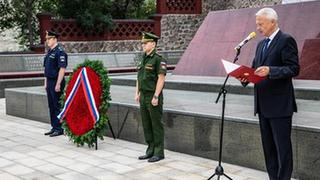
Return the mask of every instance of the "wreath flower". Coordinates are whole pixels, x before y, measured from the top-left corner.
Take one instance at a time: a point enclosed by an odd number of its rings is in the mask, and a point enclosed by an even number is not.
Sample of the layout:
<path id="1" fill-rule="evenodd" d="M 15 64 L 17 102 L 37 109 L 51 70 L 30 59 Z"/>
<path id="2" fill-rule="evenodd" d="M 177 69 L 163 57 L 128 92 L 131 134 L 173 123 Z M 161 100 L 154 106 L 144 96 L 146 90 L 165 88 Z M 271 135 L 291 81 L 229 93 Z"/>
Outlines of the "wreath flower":
<path id="1" fill-rule="evenodd" d="M 102 140 L 106 129 L 106 124 L 108 120 L 107 111 L 110 105 L 108 101 L 111 101 L 110 92 L 110 88 L 111 80 L 108 78 L 107 71 L 100 60 L 93 61 L 86 59 L 83 63 L 79 64 L 73 71 L 68 80 L 65 93 L 60 100 L 62 107 L 64 107 L 60 115 L 63 114 L 60 118 L 62 118 L 62 126 L 70 140 L 78 146 L 82 146 L 86 144 L 90 147 L 93 147 L 97 139 L 98 138 Z"/>

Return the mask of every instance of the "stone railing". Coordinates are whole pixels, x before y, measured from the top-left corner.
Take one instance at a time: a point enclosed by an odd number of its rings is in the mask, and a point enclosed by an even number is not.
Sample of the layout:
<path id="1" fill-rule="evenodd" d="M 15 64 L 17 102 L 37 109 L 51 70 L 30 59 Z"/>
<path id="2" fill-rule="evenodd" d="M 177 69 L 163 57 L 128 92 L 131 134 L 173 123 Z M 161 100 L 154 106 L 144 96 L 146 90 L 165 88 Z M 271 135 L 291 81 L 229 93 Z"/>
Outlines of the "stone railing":
<path id="1" fill-rule="evenodd" d="M 97 32 L 93 30 L 84 31 L 81 27 L 77 25 L 76 21 L 72 19 L 67 20 L 63 20 L 53 19 L 52 15 L 47 13 L 41 13 L 37 15 L 40 25 L 40 34 L 41 44 L 44 44 L 45 40 L 45 34 L 46 30 L 52 30 L 56 32 L 59 32 L 61 36 L 59 38 L 60 41 L 94 41 L 117 40 L 130 40 L 137 39 L 141 36 L 140 32 L 145 31 L 152 32 L 159 36 L 160 36 L 160 24 L 161 16 L 153 16 L 153 19 L 143 20 L 136 20 L 132 19 L 124 20 L 114 20 L 115 26 L 112 30 L 106 30 L 101 32 Z"/>
<path id="2" fill-rule="evenodd" d="M 143 52 L 138 51 L 139 52 L 116 52 L 82 53 L 68 53 L 68 66 L 67 70 L 71 70 L 75 68 L 78 64 L 82 63 L 85 59 L 98 60 L 102 61 L 105 67 L 110 68 L 116 68 L 135 67 L 139 59 Z M 9 55 L 0 55 L 0 64 L 2 64 L 0 67 L 0 73 L 17 72 L 24 72 L 43 71 L 43 66 L 44 54 L 11 54 Z M 176 65 L 183 53 L 183 51 L 158 51 L 158 53 L 162 55 L 167 61 L 167 65 Z"/>
<path id="3" fill-rule="evenodd" d="M 85 30 L 78 25 L 74 19 L 55 19 L 51 14 L 47 13 L 39 13 L 37 16 L 39 21 L 40 29 L 40 45 L 33 46 L 32 50 L 37 53 L 44 53 L 45 34 L 46 30 L 52 30 L 60 33 L 59 41 L 68 42 L 76 42 L 83 41 L 87 42 L 98 41 L 108 41 L 138 40 L 141 36 L 141 31 L 145 31 L 152 32 L 161 37 L 161 19 L 163 15 L 168 14 L 201 14 L 202 8 L 202 0 L 157 0 L 157 13 L 150 19 L 145 20 L 129 19 L 122 19 L 124 20 L 117 19 L 113 20 L 115 25 L 113 29 L 104 31 L 98 32 L 94 30 Z"/>

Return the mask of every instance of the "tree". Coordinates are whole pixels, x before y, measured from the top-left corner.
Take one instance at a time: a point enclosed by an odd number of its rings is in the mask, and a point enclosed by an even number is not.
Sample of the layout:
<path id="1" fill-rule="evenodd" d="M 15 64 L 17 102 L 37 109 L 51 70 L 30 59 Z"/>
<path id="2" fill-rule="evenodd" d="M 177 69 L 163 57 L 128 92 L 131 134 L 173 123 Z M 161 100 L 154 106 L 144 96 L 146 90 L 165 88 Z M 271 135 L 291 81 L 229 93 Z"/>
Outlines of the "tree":
<path id="1" fill-rule="evenodd" d="M 138 10 L 137 11 L 136 18 L 140 18 L 138 19 L 145 18 L 150 17 L 150 16 L 155 14 L 156 12 L 156 1 L 154 0 L 145 0 L 143 6 Z"/>
<path id="2" fill-rule="evenodd" d="M 96 29 L 95 31 L 103 30 L 113 27 L 112 19 L 117 19 L 140 18 L 138 19 L 146 18 L 155 13 L 156 5 L 154 0 L 58 0 L 59 4 L 57 12 L 57 15 L 63 18 L 67 18 L 76 19 L 79 25 L 88 30 Z"/>
<path id="3" fill-rule="evenodd" d="M 113 26 L 112 19 L 116 19 L 139 18 L 139 19 L 146 18 L 155 13 L 155 0 L 0 0 L 0 31 L 14 28 L 18 33 L 16 39 L 18 39 L 18 43 L 29 48 L 36 44 L 39 39 L 39 28 L 38 21 L 35 15 L 40 12 L 49 12 L 60 18 L 67 18 L 76 19 L 79 25 L 83 27 L 85 30 L 94 31 L 102 31 Z"/>
<path id="4" fill-rule="evenodd" d="M 18 35 L 17 35 L 16 39 L 18 39 L 19 44 L 24 45 L 24 47 L 29 47 L 33 46 L 38 39 L 39 30 L 38 23 L 37 19 L 35 15 L 39 12 L 46 9 L 53 10 L 53 6 L 51 6 L 55 0 L 0 0 L 0 9 L 1 7 L 0 16 L 0 29 L 1 31 L 14 28 L 18 31 Z"/>
<path id="5" fill-rule="evenodd" d="M 124 19 L 133 18 L 142 19 L 147 18 L 151 15 L 155 13 L 156 5 L 156 4 L 155 0 L 114 0 L 112 3 L 112 8 L 110 9 L 112 17 L 116 19 Z"/>
<path id="6" fill-rule="evenodd" d="M 99 31 L 112 27 L 113 23 L 112 22 L 112 18 L 110 14 L 111 4 L 112 6 L 111 0 L 59 0 L 58 11 L 57 9 L 57 14 L 63 18 L 67 18 L 76 19 L 78 24 L 87 30 L 91 30 L 94 29 Z"/>
<path id="7" fill-rule="evenodd" d="M 13 24 L 11 23 L 9 23 L 13 21 L 12 13 L 11 15 L 12 10 L 12 6 L 11 8 L 9 1 L 8 3 L 8 0 L 1 0 L 0 3 L 0 10 L 1 8 L 0 15 L 0 29 L 1 31 L 5 29 L 9 29 L 12 28 Z"/>
<path id="8" fill-rule="evenodd" d="M 128 14 L 132 13 L 133 9 L 141 7 L 141 4 L 142 6 L 144 0 L 116 0 L 112 3 L 113 5 L 111 11 L 111 13 L 114 18 L 121 19 L 125 19 L 130 15 Z"/>

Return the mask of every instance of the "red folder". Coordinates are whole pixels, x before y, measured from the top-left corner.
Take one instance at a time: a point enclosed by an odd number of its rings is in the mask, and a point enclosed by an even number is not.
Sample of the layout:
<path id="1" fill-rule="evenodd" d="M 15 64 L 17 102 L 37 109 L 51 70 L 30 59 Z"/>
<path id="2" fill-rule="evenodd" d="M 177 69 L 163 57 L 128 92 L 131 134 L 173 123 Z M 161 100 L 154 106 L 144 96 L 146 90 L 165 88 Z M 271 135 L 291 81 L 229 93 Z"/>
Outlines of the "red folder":
<path id="1" fill-rule="evenodd" d="M 228 61 L 222 59 L 222 62 L 227 73 L 228 74 L 236 78 L 247 78 L 249 82 L 253 83 L 257 83 L 265 79 L 265 77 L 261 77 L 254 74 L 255 70 L 255 69 L 242 65 L 235 64 Z"/>

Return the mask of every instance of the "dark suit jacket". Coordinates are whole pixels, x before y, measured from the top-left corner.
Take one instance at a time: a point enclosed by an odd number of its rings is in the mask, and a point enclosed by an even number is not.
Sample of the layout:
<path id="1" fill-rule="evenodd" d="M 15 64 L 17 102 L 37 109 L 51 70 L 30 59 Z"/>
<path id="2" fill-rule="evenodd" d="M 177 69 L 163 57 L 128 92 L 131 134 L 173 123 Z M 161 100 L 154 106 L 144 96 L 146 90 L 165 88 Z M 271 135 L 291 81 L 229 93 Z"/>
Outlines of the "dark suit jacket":
<path id="1" fill-rule="evenodd" d="M 255 109 L 255 113 L 261 113 L 264 117 L 269 118 L 289 116 L 292 116 L 293 112 L 297 112 L 297 107 L 295 99 L 294 91 L 292 83 L 292 77 L 299 75 L 299 62 L 297 45 L 295 40 L 289 35 L 279 31 L 271 42 L 264 57 L 261 56 L 261 52 L 263 48 L 263 40 L 259 42 L 256 51 L 252 66 L 253 68 L 257 68 L 261 66 L 270 66 L 270 72 L 267 78 L 259 83 L 255 84 L 254 89 Z"/>

